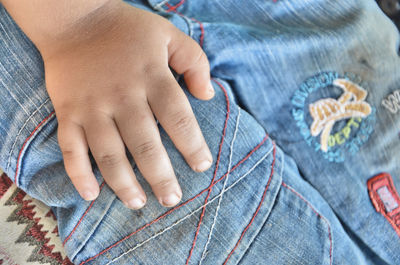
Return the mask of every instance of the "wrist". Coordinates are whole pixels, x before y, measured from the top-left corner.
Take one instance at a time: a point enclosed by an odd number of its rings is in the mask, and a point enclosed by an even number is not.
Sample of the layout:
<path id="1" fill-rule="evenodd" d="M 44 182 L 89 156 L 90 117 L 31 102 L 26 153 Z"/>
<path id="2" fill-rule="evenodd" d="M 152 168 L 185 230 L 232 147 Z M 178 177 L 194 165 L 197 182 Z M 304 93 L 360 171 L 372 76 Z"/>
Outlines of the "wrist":
<path id="1" fill-rule="evenodd" d="M 100 6 L 76 20 L 63 26 L 63 28 L 56 33 L 51 33 L 46 38 L 42 38 L 40 42 L 34 43 L 36 44 L 44 59 L 50 57 L 55 54 L 70 50 L 80 46 L 83 44 L 85 45 L 92 42 L 100 37 L 113 30 L 119 19 L 120 15 L 122 1 L 118 0 L 109 0 L 104 5 Z"/>
<path id="2" fill-rule="evenodd" d="M 51 54 L 55 51 L 80 42 L 91 39 L 94 35 L 98 35 L 110 28 L 113 23 L 117 18 L 117 10 L 123 2 L 120 0 L 90 0 L 86 1 L 76 0 L 58 0 L 54 2 L 53 0 L 37 0 L 34 4 L 28 3 L 24 0 L 19 1 L 11 0 L 0 0 L 10 14 L 23 31 L 32 41 L 43 55 Z"/>

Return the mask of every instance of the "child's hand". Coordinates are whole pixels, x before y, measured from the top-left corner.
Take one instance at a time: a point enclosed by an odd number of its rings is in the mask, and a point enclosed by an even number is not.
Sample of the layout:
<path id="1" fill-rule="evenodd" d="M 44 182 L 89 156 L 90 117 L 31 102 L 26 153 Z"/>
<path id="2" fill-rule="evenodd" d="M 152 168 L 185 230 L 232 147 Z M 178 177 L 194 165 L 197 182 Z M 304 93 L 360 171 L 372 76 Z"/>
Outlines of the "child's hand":
<path id="1" fill-rule="evenodd" d="M 126 205 L 135 209 L 141 208 L 145 203 L 146 197 L 134 174 L 125 152 L 125 144 L 134 158 L 138 168 L 151 186 L 155 195 L 163 206 L 173 206 L 179 202 L 182 194 L 168 156 L 161 141 L 155 118 L 159 121 L 190 166 L 197 171 L 204 171 L 211 166 L 212 156 L 204 139 L 187 98 L 168 67 L 183 75 L 191 94 L 200 99 L 207 100 L 213 97 L 214 92 L 210 82 L 209 65 L 205 55 L 197 43 L 176 28 L 162 17 L 138 9 L 121 2 L 116 9 L 117 16 L 112 16 L 104 22 L 98 24 L 83 20 L 76 31 L 71 31 L 68 40 L 50 42 L 40 48 L 45 64 L 45 74 L 47 89 L 55 109 L 58 121 L 58 140 L 63 154 L 66 171 L 82 197 L 88 200 L 94 200 L 100 191 L 93 173 L 88 154 L 89 147 L 106 182 Z M 88 30 L 85 23 L 92 24 Z"/>

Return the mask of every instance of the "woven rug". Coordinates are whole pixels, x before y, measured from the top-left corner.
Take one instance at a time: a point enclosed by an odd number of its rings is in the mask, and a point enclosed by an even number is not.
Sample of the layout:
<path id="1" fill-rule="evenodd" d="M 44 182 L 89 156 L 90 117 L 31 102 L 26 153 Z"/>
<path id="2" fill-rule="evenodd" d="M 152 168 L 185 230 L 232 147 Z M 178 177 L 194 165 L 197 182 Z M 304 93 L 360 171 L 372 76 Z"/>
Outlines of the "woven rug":
<path id="1" fill-rule="evenodd" d="M 50 208 L 39 201 L 32 198 L 23 191 L 16 187 L 0 168 L 0 265 L 32 265 L 47 264 L 56 265 L 60 264 L 67 265 L 72 264 L 66 256 L 58 233 L 58 229 L 56 219 Z"/>

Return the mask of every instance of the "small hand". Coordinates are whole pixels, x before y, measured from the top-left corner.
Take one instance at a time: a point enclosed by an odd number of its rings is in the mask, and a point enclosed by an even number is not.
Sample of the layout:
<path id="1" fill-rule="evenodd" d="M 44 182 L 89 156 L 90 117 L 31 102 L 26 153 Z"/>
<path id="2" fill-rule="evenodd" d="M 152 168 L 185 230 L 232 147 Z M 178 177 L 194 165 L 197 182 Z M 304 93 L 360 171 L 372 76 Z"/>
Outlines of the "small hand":
<path id="1" fill-rule="evenodd" d="M 137 180 L 125 152 L 125 144 L 133 157 L 140 171 L 151 186 L 154 193 L 163 206 L 175 206 L 180 201 L 182 193 L 167 153 L 162 143 L 154 116 L 156 117 L 192 169 L 199 172 L 208 169 L 212 163 L 212 157 L 187 98 L 171 72 L 169 66 L 184 77 L 189 90 L 197 98 L 207 100 L 213 97 L 214 93 L 210 80 L 208 60 L 198 44 L 161 17 L 125 4 L 121 1 L 117 16 L 106 26 L 102 25 L 102 29 L 83 37 L 73 36 L 70 44 L 64 45 L 50 54 L 43 53 L 47 89 L 56 111 L 58 122 L 58 139 L 63 155 L 66 170 L 74 185 L 82 197 L 87 200 L 93 200 L 98 196 L 99 188 L 91 167 L 88 152 L 90 150 L 106 182 L 127 206 L 134 209 L 142 208 L 146 201 L 146 195 Z"/>

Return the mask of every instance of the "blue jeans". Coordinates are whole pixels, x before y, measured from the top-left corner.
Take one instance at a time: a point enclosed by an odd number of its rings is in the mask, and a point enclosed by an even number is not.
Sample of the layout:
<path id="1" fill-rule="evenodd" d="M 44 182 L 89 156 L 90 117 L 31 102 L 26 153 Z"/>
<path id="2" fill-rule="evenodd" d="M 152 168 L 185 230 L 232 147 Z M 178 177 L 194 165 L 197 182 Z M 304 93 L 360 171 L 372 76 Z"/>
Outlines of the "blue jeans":
<path id="1" fill-rule="evenodd" d="M 57 119 L 45 88 L 43 64 L 39 53 L 0 5 L 0 141 L 0 166 L 15 183 L 29 194 L 52 207 L 59 223 L 59 232 L 68 255 L 75 264 L 372 264 L 400 264 L 400 201 L 395 189 L 400 187 L 399 139 L 400 125 L 400 81 L 399 34 L 396 28 L 372 0 L 253 1 L 203 0 L 128 0 L 130 4 L 165 16 L 177 27 L 200 43 L 209 58 L 216 95 L 211 101 L 203 102 L 186 93 L 215 160 L 213 167 L 204 173 L 195 173 L 190 169 L 165 132 L 160 128 L 162 140 L 170 157 L 183 192 L 182 202 L 176 207 L 169 209 L 161 207 L 130 157 L 131 164 L 148 196 L 147 206 L 137 211 L 127 209 L 105 183 L 92 157 L 92 165 L 101 189 L 99 197 L 92 203 L 82 200 L 72 185 L 63 167 L 62 155 L 57 142 Z M 183 79 L 177 78 L 186 92 Z"/>

